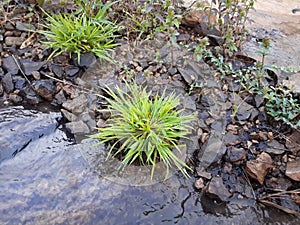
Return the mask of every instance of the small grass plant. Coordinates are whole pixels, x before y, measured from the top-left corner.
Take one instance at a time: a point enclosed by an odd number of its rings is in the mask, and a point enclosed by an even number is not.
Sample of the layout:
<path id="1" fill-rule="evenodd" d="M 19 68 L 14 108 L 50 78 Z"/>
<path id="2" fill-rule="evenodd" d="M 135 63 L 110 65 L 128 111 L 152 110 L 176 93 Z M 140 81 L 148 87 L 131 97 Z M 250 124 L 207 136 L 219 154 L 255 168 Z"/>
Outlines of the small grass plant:
<path id="1" fill-rule="evenodd" d="M 102 6 L 102 8 L 97 8 L 97 12 L 96 14 L 92 16 L 90 7 L 88 11 L 79 11 L 79 13 L 70 14 L 72 13 L 52 15 L 46 13 L 46 24 L 43 24 L 44 30 L 39 30 L 41 34 L 45 35 L 47 41 L 42 41 L 46 46 L 53 49 L 53 51 L 50 56 L 51 57 L 59 55 L 64 52 L 75 53 L 77 54 L 78 61 L 80 61 L 81 54 L 87 52 L 92 52 L 101 59 L 113 61 L 108 51 L 118 45 L 113 42 L 119 27 L 105 18 L 106 12 L 112 4 L 111 2 L 110 4 Z M 93 10 L 96 10 L 94 7 Z"/>
<path id="2" fill-rule="evenodd" d="M 179 97 L 172 93 L 167 95 L 165 91 L 161 94 L 152 95 L 152 93 L 134 83 L 134 84 L 125 83 L 126 91 L 122 90 L 119 86 L 114 89 L 106 88 L 105 92 L 109 95 L 103 98 L 108 102 L 108 110 L 112 116 L 108 119 L 106 127 L 99 128 L 99 132 L 91 137 L 101 139 L 100 143 L 106 143 L 110 144 L 108 158 L 120 154 L 124 156 L 122 161 L 125 166 L 133 163 L 137 161 L 143 165 L 151 165 L 151 180 L 154 174 L 157 163 L 161 162 L 165 164 L 166 168 L 166 177 L 168 176 L 170 167 L 174 166 L 180 170 L 185 176 L 188 176 L 186 169 L 189 169 L 185 162 L 176 155 L 175 151 L 180 151 L 179 139 L 186 138 L 192 128 L 188 125 L 196 118 L 192 115 L 183 115 L 181 110 L 176 110 L 180 103 Z"/>

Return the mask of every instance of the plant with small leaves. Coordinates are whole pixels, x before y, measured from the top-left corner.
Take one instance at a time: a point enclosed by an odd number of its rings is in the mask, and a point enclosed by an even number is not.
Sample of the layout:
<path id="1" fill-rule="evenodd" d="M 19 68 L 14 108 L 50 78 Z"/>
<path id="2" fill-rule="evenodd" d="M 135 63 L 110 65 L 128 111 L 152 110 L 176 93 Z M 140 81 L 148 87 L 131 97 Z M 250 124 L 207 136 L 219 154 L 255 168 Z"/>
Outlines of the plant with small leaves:
<path id="1" fill-rule="evenodd" d="M 269 87 L 267 86 L 263 88 L 264 97 L 266 100 L 266 109 L 267 113 L 271 116 L 277 121 L 281 121 L 295 129 L 300 127 L 300 105 L 299 100 L 293 97 L 293 96 L 290 90 L 285 88 L 284 86 L 274 87 Z"/>
<path id="2" fill-rule="evenodd" d="M 165 164 L 166 168 L 166 177 L 168 176 L 169 168 L 175 165 L 185 176 L 189 176 L 185 170 L 190 168 L 179 158 L 175 155 L 174 151 L 180 151 L 179 139 L 184 138 L 189 134 L 190 122 L 196 118 L 192 115 L 182 115 L 183 110 L 176 109 L 180 103 L 179 97 L 172 93 L 167 95 L 165 91 L 161 94 L 153 94 L 146 91 L 146 88 L 142 88 L 136 84 L 130 84 L 126 83 L 126 92 L 117 86 L 113 91 L 111 88 L 106 88 L 105 91 L 108 95 L 108 97 L 103 96 L 108 103 L 108 111 L 112 114 L 107 122 L 107 126 L 103 128 L 99 128 L 99 133 L 91 137 L 101 139 L 101 143 L 110 143 L 110 148 L 108 158 L 120 154 L 124 155 L 123 161 L 124 165 L 129 165 L 138 160 L 142 165 L 152 165 L 151 176 L 151 180 L 155 171 L 155 167 L 159 160 Z"/>

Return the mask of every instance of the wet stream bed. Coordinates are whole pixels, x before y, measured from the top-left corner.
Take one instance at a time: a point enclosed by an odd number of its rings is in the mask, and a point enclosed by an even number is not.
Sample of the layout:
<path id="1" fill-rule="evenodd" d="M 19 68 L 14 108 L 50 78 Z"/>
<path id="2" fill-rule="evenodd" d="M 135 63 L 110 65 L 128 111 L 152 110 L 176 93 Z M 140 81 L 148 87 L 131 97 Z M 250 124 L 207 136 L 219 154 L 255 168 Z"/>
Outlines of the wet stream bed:
<path id="1" fill-rule="evenodd" d="M 10 146 L 11 152 L 1 156 L 0 171 L 0 196 L 1 200 L 0 211 L 0 224 L 262 224 L 266 223 L 289 224 L 298 224 L 300 220 L 277 210 L 256 204 L 254 200 L 246 200 L 233 199 L 227 204 L 221 204 L 203 196 L 200 192 L 195 191 L 193 186 L 194 178 L 186 179 L 177 174 L 164 181 L 149 185 L 137 186 L 113 182 L 101 175 L 101 171 L 96 172 L 84 157 L 84 149 L 91 147 L 89 143 L 74 144 L 62 130 L 62 125 L 58 123 L 60 115 L 56 113 L 43 113 L 32 110 L 26 110 L 21 107 L 1 108 L 1 148 L 5 143 Z M 21 129 L 16 129 L 16 121 Z M 29 118 L 32 123 L 27 123 Z M 19 150 L 15 153 L 14 148 Z M 18 142 L 18 146 L 13 144 Z"/>

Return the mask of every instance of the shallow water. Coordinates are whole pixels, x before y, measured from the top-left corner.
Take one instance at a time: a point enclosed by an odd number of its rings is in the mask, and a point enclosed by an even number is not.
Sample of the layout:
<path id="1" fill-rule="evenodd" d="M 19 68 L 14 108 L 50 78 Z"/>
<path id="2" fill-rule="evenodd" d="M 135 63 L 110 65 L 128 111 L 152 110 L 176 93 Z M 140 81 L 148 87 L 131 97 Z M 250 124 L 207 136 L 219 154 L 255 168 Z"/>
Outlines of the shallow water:
<path id="1" fill-rule="evenodd" d="M 11 122 L 6 121 L 4 130 L 2 121 L 0 123 L 2 134 L 0 141 L 9 140 L 12 144 L 17 134 L 23 136 L 28 130 L 32 130 L 33 138 L 43 133 L 42 136 L 31 142 L 13 157 L 9 156 L 0 163 L 0 224 L 257 224 L 277 222 L 279 224 L 299 224 L 300 220 L 273 209 L 268 210 L 255 204 L 253 200 L 237 200 L 234 196 L 230 203 L 225 207 L 205 198 L 193 189 L 193 178 L 186 179 L 176 175 L 163 182 L 145 186 L 137 186 L 125 185 L 110 181 L 101 175 L 101 171 L 95 172 L 94 168 L 84 159 L 82 151 L 89 146 L 85 144 L 75 144 L 69 141 L 56 120 L 57 114 L 50 114 L 28 111 L 18 108 L 18 113 L 9 113 L 15 112 L 17 108 L 5 108 L 6 113 L 10 115 Z M 8 131 L 15 126 L 14 121 L 19 120 L 19 114 L 25 114 L 30 117 L 30 113 L 41 119 L 51 117 L 53 122 L 51 127 L 59 127 L 52 129 L 47 129 L 47 133 L 35 127 L 49 126 L 51 124 L 46 120 L 34 120 L 29 124 L 25 121 L 18 124 L 28 129 L 19 131 L 15 135 Z"/>

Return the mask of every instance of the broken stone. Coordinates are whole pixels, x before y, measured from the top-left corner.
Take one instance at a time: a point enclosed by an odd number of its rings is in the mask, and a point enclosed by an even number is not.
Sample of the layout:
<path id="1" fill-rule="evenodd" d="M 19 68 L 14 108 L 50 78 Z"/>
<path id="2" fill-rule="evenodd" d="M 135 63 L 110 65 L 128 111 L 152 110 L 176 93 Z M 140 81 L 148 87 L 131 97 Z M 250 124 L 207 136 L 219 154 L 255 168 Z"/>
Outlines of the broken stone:
<path id="1" fill-rule="evenodd" d="M 292 179 L 296 181 L 300 181 L 300 160 L 296 160 L 288 162 L 286 168 L 285 175 Z"/>
<path id="2" fill-rule="evenodd" d="M 55 75 L 59 78 L 62 78 L 64 73 L 64 67 L 59 65 L 53 64 L 50 66 L 50 68 Z"/>
<path id="3" fill-rule="evenodd" d="M 33 85 L 38 95 L 45 99 L 49 101 L 52 101 L 53 99 L 53 95 L 55 94 L 56 88 L 52 81 L 53 80 L 38 80 L 33 83 Z"/>
<path id="4" fill-rule="evenodd" d="M 239 105 L 238 111 L 236 115 L 236 116 L 239 122 L 240 121 L 244 121 L 248 119 L 249 118 L 250 118 L 253 108 L 254 107 L 245 102 L 241 102 L 243 103 Z"/>
<path id="5" fill-rule="evenodd" d="M 76 75 L 79 71 L 79 68 L 75 66 L 67 66 L 69 67 L 65 68 L 65 72 L 67 76 L 72 77 Z"/>
<path id="6" fill-rule="evenodd" d="M 246 171 L 249 176 L 256 180 L 262 185 L 264 182 L 265 177 L 269 171 L 273 168 L 273 164 L 272 166 L 273 161 L 271 157 L 268 153 L 262 152 L 255 160 L 251 160 L 246 163 Z"/>
<path id="7" fill-rule="evenodd" d="M 292 185 L 292 183 L 287 179 L 281 177 L 279 178 L 273 177 L 271 178 L 266 180 L 266 186 L 269 188 L 280 190 L 288 190 Z"/>
<path id="8" fill-rule="evenodd" d="M 86 96 L 82 94 L 83 95 L 79 95 L 78 97 L 71 100 L 68 100 L 62 104 L 63 108 L 64 108 L 73 113 L 77 113 L 75 114 L 81 113 L 83 112 L 87 105 L 88 100 L 87 100 Z"/>
<path id="9" fill-rule="evenodd" d="M 264 102 L 264 98 L 263 95 L 256 95 L 254 99 L 255 100 L 255 104 L 256 108 L 258 108 L 262 106 Z"/>
<path id="10" fill-rule="evenodd" d="M 0 96 L 2 96 L 4 92 L 3 87 L 1 82 L 0 84 Z"/>
<path id="11" fill-rule="evenodd" d="M 21 37 L 14 37 L 10 36 L 5 38 L 5 43 L 7 46 L 11 46 L 15 45 L 17 46 L 21 46 L 22 44 L 25 40 L 25 38 Z"/>
<path id="12" fill-rule="evenodd" d="M 215 24 L 216 22 L 216 13 L 212 13 L 209 17 L 207 17 L 204 11 L 196 10 L 192 10 L 186 14 L 185 15 L 182 20 L 182 24 L 193 27 L 201 22 L 207 22 L 210 24 Z M 207 21 L 205 21 L 205 18 L 207 18 Z"/>
<path id="13" fill-rule="evenodd" d="M 236 135 L 230 132 L 227 132 L 223 139 L 226 146 L 233 146 L 238 144 L 242 142 L 241 141 L 238 135 Z"/>
<path id="14" fill-rule="evenodd" d="M 205 187 L 204 182 L 205 181 L 201 178 L 195 180 L 194 185 L 195 189 L 200 190 L 204 188 Z"/>
<path id="15" fill-rule="evenodd" d="M 291 135 L 290 135 L 286 138 L 286 142 L 285 144 L 288 149 L 294 153 L 296 153 L 300 151 L 300 131 L 299 131 L 295 129 L 294 129 Z"/>
<path id="16" fill-rule="evenodd" d="M 45 65 L 46 62 L 35 62 L 30 60 L 24 59 L 19 61 L 21 62 L 20 63 L 24 72 L 26 75 L 30 75 L 34 72 L 40 70 L 40 68 L 44 65 Z"/>
<path id="17" fill-rule="evenodd" d="M 238 134 L 238 126 L 236 125 L 229 124 L 226 129 L 228 131 L 235 135 Z"/>
<path id="18" fill-rule="evenodd" d="M 284 146 L 285 145 L 280 144 L 279 142 L 275 140 L 271 140 L 271 141 L 267 143 L 267 147 L 268 146 L 264 151 L 268 153 L 278 155 L 283 154 L 286 150 Z"/>
<path id="19" fill-rule="evenodd" d="M 85 53 L 80 56 L 80 59 L 79 66 L 87 68 L 92 66 L 93 65 L 97 62 L 97 58 L 96 58 L 94 53 L 90 52 L 86 53 Z M 76 62 L 78 62 L 77 58 L 76 60 L 75 58 Z"/>
<path id="20" fill-rule="evenodd" d="M 233 147 L 229 147 L 227 150 L 227 158 L 229 162 L 235 163 L 239 163 L 245 159 L 246 157 L 246 151 L 244 149 L 240 148 Z"/>
<path id="21" fill-rule="evenodd" d="M 18 73 L 19 69 L 19 68 L 16 63 L 13 57 L 12 56 L 8 56 L 8 57 L 2 59 L 3 68 L 9 73 L 13 75 L 16 75 Z"/>
<path id="22" fill-rule="evenodd" d="M 70 112 L 64 109 L 61 109 L 62 114 L 68 121 L 73 122 L 74 122 L 78 119 L 77 116 Z"/>
<path id="23" fill-rule="evenodd" d="M 231 195 L 225 186 L 221 177 L 214 177 L 210 182 L 208 188 L 206 188 L 205 193 L 210 197 L 214 199 L 219 200 L 225 202 Z"/>
<path id="24" fill-rule="evenodd" d="M 22 102 L 23 98 L 22 100 L 22 97 L 16 94 L 13 94 L 9 96 L 9 100 L 12 102 L 17 104 L 18 103 Z"/>
<path id="25" fill-rule="evenodd" d="M 13 91 L 14 90 L 14 86 L 11 74 L 9 73 L 7 73 L 2 79 L 2 83 L 4 91 L 7 93 L 9 93 Z"/>
<path id="26" fill-rule="evenodd" d="M 89 128 L 84 122 L 80 120 L 81 121 L 70 122 L 65 125 L 67 130 L 71 133 L 74 134 L 88 134 L 90 132 Z"/>
<path id="27" fill-rule="evenodd" d="M 189 41 L 190 37 L 190 35 L 188 34 L 179 34 L 177 37 L 177 42 L 185 42 Z"/>
<path id="28" fill-rule="evenodd" d="M 16 29 L 20 31 L 27 31 L 25 32 L 29 31 L 33 31 L 35 30 L 35 26 L 31 24 L 27 23 L 24 23 L 20 21 L 17 21 L 16 24 Z"/>
<path id="29" fill-rule="evenodd" d="M 264 133 L 260 131 L 258 132 L 253 132 L 249 134 L 249 137 L 252 139 L 259 141 L 266 141 L 267 139 L 267 135 Z"/>
<path id="30" fill-rule="evenodd" d="M 54 98 L 56 99 L 56 103 L 60 105 L 64 103 L 64 102 L 68 100 L 66 98 L 63 90 L 60 90 L 55 96 Z"/>
<path id="31" fill-rule="evenodd" d="M 212 177 L 211 173 L 207 172 L 203 170 L 197 170 L 197 175 L 203 178 L 210 180 Z"/>
<path id="32" fill-rule="evenodd" d="M 32 72 L 32 76 L 33 76 L 35 80 L 40 80 L 41 77 L 40 72 L 36 71 L 34 71 Z"/>

